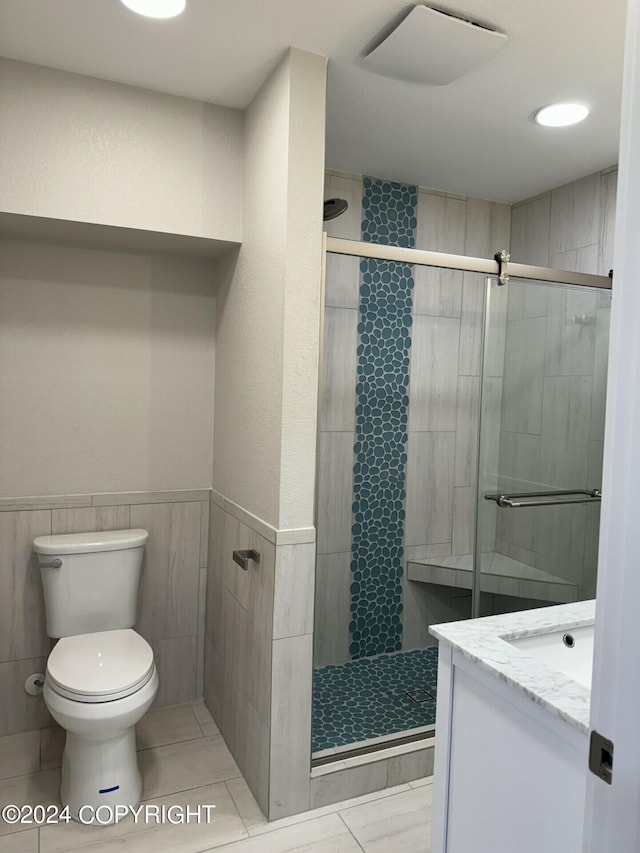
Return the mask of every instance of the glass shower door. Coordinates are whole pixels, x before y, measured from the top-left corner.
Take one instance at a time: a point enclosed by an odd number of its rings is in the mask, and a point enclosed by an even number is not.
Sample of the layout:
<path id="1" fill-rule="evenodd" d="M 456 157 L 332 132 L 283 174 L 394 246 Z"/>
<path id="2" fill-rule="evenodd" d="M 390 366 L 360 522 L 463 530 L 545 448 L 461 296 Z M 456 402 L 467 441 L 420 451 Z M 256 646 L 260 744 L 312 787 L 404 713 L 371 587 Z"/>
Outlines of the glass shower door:
<path id="1" fill-rule="evenodd" d="M 601 481 L 610 303 L 610 291 L 512 279 L 505 287 L 487 279 L 483 364 L 474 586 L 474 614 L 480 616 L 586 599 L 595 597 L 600 506 L 598 498 Z"/>

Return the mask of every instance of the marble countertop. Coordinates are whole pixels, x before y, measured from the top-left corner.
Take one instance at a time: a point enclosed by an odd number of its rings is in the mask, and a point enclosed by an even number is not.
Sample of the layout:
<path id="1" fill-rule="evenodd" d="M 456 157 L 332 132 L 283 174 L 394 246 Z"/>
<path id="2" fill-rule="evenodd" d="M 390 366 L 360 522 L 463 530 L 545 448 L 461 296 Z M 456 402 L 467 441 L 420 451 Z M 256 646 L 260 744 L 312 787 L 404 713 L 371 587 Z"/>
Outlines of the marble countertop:
<path id="1" fill-rule="evenodd" d="M 595 600 L 567 604 L 431 626 L 430 633 L 442 642 L 448 643 L 466 658 L 513 687 L 533 701 L 585 733 L 589 733 L 590 690 L 562 673 L 550 668 L 525 651 L 511 645 L 508 641 L 546 632 L 587 626 L 595 622 Z"/>

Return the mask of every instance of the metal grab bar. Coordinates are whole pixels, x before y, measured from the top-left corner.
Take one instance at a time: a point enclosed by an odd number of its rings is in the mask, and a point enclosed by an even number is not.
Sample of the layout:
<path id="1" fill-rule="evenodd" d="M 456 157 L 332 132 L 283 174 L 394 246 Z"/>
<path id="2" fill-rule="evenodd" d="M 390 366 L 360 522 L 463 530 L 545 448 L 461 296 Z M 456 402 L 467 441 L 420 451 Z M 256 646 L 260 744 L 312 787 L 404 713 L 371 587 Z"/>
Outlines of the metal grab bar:
<path id="1" fill-rule="evenodd" d="M 502 494 L 490 494 L 484 495 L 485 500 L 494 500 L 499 507 L 506 508 L 519 508 L 554 505 L 596 502 L 601 502 L 601 492 L 597 489 L 591 490 L 560 490 L 532 493 L 523 493 L 510 495 Z M 557 498 L 561 499 L 519 501 L 522 498 Z M 582 496 L 571 499 L 564 499 L 560 496 L 573 496 Z"/>

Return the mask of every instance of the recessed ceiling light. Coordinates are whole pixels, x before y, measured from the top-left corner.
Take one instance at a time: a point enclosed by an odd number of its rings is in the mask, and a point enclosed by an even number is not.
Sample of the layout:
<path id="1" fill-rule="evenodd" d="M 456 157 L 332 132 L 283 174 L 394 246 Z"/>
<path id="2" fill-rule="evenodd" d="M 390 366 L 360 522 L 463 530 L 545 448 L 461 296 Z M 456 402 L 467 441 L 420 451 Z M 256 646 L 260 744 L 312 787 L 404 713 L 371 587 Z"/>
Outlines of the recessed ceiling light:
<path id="1" fill-rule="evenodd" d="M 542 108 L 537 111 L 534 117 L 537 123 L 544 126 L 555 127 L 561 127 L 573 125 L 585 119 L 589 113 L 589 109 L 584 105 L 572 103 L 559 103 Z"/>
<path id="2" fill-rule="evenodd" d="M 184 11 L 186 4 L 186 0 L 120 0 L 124 5 L 131 10 L 141 15 L 158 19 L 166 19 L 174 17 L 180 14 Z"/>

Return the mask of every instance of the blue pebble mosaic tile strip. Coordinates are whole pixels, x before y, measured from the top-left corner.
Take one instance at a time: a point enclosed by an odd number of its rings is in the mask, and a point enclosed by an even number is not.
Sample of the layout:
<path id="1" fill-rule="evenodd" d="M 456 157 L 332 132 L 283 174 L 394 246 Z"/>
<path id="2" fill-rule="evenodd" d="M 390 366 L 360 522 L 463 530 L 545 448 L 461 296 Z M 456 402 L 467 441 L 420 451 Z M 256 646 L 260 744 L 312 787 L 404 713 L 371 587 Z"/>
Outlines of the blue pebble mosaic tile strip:
<path id="1" fill-rule="evenodd" d="M 314 677 L 312 751 L 316 753 L 326 749 L 340 747 L 421 727 L 435 724 L 438 651 L 436 646 L 425 649 L 381 655 L 315 669 Z M 413 701 L 410 694 L 420 701 Z M 434 697 L 434 701 L 429 701 L 428 696 Z"/>
<path id="2" fill-rule="evenodd" d="M 352 513 L 350 654 L 353 659 L 400 650 L 402 630 L 402 564 L 405 515 L 409 368 L 410 362 L 413 274 L 411 265 L 363 258 L 360 269 L 360 296 L 358 332 L 354 479 Z M 413 247 L 416 224 L 417 187 L 364 177 L 362 241 Z"/>

